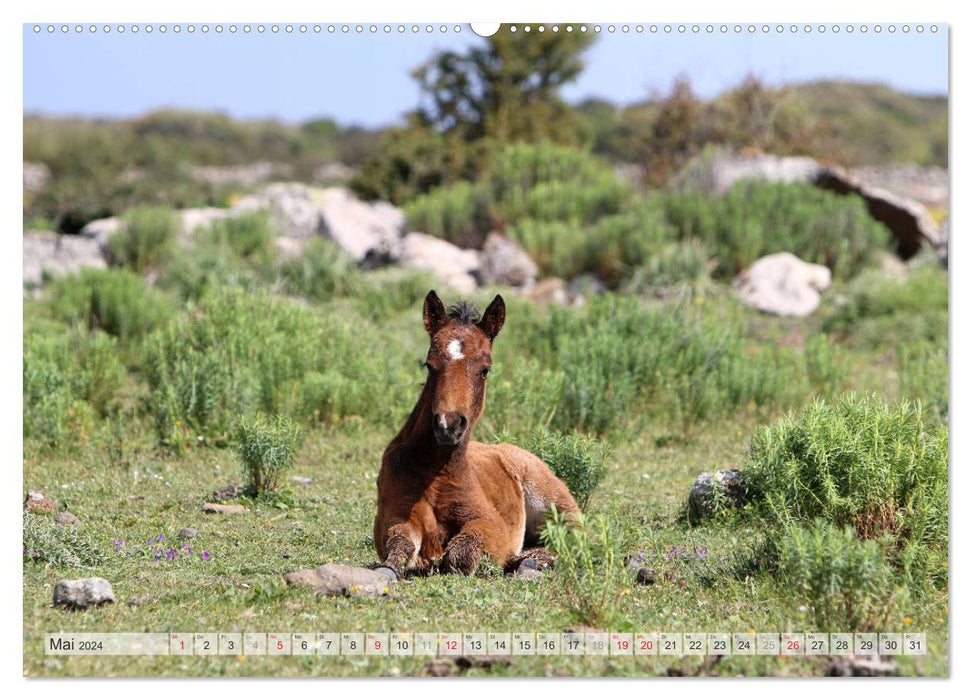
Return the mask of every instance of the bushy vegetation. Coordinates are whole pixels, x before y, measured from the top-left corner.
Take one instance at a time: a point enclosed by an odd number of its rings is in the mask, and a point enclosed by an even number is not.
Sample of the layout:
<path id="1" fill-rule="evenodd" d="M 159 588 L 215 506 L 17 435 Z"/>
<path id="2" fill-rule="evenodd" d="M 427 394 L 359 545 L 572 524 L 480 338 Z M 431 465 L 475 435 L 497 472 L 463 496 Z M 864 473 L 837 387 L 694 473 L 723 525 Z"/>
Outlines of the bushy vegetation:
<path id="1" fill-rule="evenodd" d="M 89 568 L 103 562 L 104 556 L 97 540 L 81 528 L 55 524 L 51 518 L 37 515 L 25 510 L 23 514 L 23 555 L 25 562 L 40 562 L 49 567 L 60 568 Z"/>
<path id="2" fill-rule="evenodd" d="M 866 272 L 858 276 L 848 287 L 843 304 L 836 304 L 825 317 L 822 328 L 828 332 L 844 335 L 852 344 L 861 347 L 879 347 L 891 336 L 899 343 L 919 341 L 936 342 L 946 341 L 948 330 L 948 273 L 935 265 L 921 265 L 908 271 L 902 280 L 876 270 Z"/>
<path id="3" fill-rule="evenodd" d="M 534 454 L 544 461 L 567 486 L 581 509 L 585 509 L 593 491 L 607 473 L 607 462 L 610 450 L 608 444 L 586 435 L 575 433 L 567 435 L 543 429 L 533 432 L 521 447 Z"/>
<path id="4" fill-rule="evenodd" d="M 336 244 L 324 238 L 318 238 L 309 242 L 298 256 L 283 259 L 279 267 L 279 277 L 282 288 L 290 294 L 320 302 L 324 302 L 336 297 L 358 296 L 365 285 L 364 278 L 352 259 L 340 250 Z"/>
<path id="5" fill-rule="evenodd" d="M 874 251 L 887 246 L 889 234 L 885 228 L 870 217 L 861 197 L 833 195 L 806 183 L 769 183 L 754 181 L 737 183 L 724 197 L 713 198 L 698 192 L 687 192 L 665 198 L 664 203 L 667 218 L 676 228 L 680 238 L 697 238 L 705 244 L 718 262 L 718 273 L 730 277 L 763 255 L 779 252 L 789 252 L 806 261 L 826 265 L 836 278 L 848 279 L 862 269 Z"/>
<path id="6" fill-rule="evenodd" d="M 259 416 L 253 419 L 241 417 L 232 430 L 231 440 L 233 447 L 245 470 L 251 492 L 256 496 L 275 491 L 279 488 L 283 479 L 292 467 L 295 455 L 301 436 L 300 428 L 291 420 L 285 416 L 278 415 L 271 418 Z"/>
<path id="7" fill-rule="evenodd" d="M 168 208 L 140 206 L 126 213 L 120 229 L 109 236 L 108 251 L 112 262 L 117 265 L 123 265 L 138 273 L 143 273 L 152 268 L 157 268 L 167 262 L 173 252 L 173 248 L 179 227 L 179 222 L 176 214 Z"/>
<path id="8" fill-rule="evenodd" d="M 264 211 L 214 220 L 209 227 L 199 230 L 195 234 L 201 244 L 231 251 L 236 256 L 243 259 L 258 259 L 263 260 L 272 258 L 275 251 L 274 240 L 274 233 L 271 228 L 268 216 Z"/>
<path id="9" fill-rule="evenodd" d="M 543 543 L 557 554 L 556 565 L 558 583 L 564 593 L 565 601 L 580 623 L 603 629 L 617 629 L 619 602 L 623 595 L 624 564 L 623 559 L 623 544 L 615 525 L 602 515 L 596 517 L 580 515 L 574 523 L 568 522 L 561 514 L 554 512 L 548 520 L 542 534 Z"/>
<path id="10" fill-rule="evenodd" d="M 45 296 L 53 317 L 71 324 L 78 324 L 93 331 L 100 330 L 118 339 L 119 346 L 127 352 L 137 349 L 148 334 L 166 323 L 175 314 L 175 302 L 148 284 L 144 278 L 126 269 L 84 269 L 80 273 L 57 281 L 50 285 Z"/>
<path id="11" fill-rule="evenodd" d="M 24 437 L 44 442 L 52 446 L 75 443 L 90 434 L 96 417 L 108 415 L 117 408 L 120 398 L 120 389 L 126 377 L 125 368 L 120 359 L 116 340 L 100 331 L 89 332 L 85 329 L 41 322 L 25 332 L 23 361 Z"/>
<path id="12" fill-rule="evenodd" d="M 946 582 L 948 529 L 948 440 L 946 428 L 928 421 L 921 406 L 907 402 L 891 405 L 877 398 L 848 395 L 834 402 L 814 401 L 796 420 L 784 418 L 755 432 L 744 474 L 756 508 L 771 522 L 787 527 L 820 518 L 840 528 L 849 526 L 860 540 L 882 540 L 899 579 L 915 585 L 931 581 L 941 586 Z"/>
<path id="13" fill-rule="evenodd" d="M 852 631 L 869 632 L 883 630 L 894 611 L 905 601 L 906 589 L 899 587 L 896 573 L 884 554 L 885 543 L 871 539 L 859 539 L 851 527 L 837 525 L 819 518 L 808 525 L 794 525 L 788 528 L 777 545 L 780 573 L 785 585 L 803 605 L 816 629 L 827 631 Z"/>

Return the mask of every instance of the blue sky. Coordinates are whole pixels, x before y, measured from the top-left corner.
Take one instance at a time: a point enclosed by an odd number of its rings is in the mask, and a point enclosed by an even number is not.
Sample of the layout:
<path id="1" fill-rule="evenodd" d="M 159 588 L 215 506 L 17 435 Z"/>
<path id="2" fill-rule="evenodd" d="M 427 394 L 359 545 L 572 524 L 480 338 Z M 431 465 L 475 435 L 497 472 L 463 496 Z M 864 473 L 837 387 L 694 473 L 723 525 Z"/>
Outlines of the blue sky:
<path id="1" fill-rule="evenodd" d="M 165 107 L 218 110 L 239 118 L 273 118 L 293 122 L 328 115 L 345 124 L 354 123 L 372 127 L 390 123 L 418 103 L 418 89 L 408 73 L 439 49 L 461 49 L 481 40 L 464 26 L 462 32 L 411 33 L 369 34 L 321 32 L 265 34 L 222 31 L 203 34 L 198 23 L 194 34 L 157 31 L 119 34 L 115 25 L 110 33 L 69 32 L 33 33 L 33 25 L 24 25 L 24 111 L 91 116 L 130 116 Z M 646 25 L 642 33 L 603 32 L 586 55 L 587 68 L 578 82 L 565 88 L 563 94 L 571 102 L 595 95 L 623 105 L 666 90 L 677 75 L 687 75 L 698 94 L 709 98 L 736 84 L 750 73 L 772 84 L 824 79 L 884 82 L 900 90 L 921 94 L 946 94 L 948 89 L 948 28 L 941 24 L 938 33 L 894 32 L 819 32 L 776 33 L 774 23 L 768 33 L 734 32 L 707 34 L 703 25 L 699 33 L 664 33 L 662 25 L 654 35 Z"/>

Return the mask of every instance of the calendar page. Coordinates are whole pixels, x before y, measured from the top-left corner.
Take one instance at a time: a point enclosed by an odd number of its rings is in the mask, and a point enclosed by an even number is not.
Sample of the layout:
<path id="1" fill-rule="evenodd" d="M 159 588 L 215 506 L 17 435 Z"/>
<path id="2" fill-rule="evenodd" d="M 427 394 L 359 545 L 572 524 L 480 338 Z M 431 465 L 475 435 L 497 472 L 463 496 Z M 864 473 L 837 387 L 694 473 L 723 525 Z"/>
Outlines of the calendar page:
<path id="1" fill-rule="evenodd" d="M 949 24 L 942 22 L 854 21 L 651 21 L 646 6 L 624 21 L 466 23 L 413 14 L 415 21 L 326 21 L 326 7 L 288 19 L 267 4 L 263 21 L 120 22 L 78 9 L 60 21 L 45 14 L 23 24 L 23 671 L 25 676 L 250 677 L 686 677 L 949 676 Z"/>

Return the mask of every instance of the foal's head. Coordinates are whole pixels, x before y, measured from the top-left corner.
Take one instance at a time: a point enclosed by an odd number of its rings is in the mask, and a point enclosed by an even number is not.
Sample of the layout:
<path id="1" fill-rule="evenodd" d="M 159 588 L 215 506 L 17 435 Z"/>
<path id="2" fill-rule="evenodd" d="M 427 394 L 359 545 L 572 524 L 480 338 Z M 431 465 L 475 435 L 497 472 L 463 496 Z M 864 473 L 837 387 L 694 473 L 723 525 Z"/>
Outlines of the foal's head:
<path id="1" fill-rule="evenodd" d="M 486 379 L 492 364 L 492 344 L 503 325 L 505 317 L 505 306 L 502 297 L 497 295 L 481 316 L 474 306 L 466 302 L 460 302 L 446 310 L 435 291 L 430 291 L 424 302 L 424 325 L 430 337 L 430 345 L 426 362 L 432 394 L 431 410 L 434 436 L 437 443 L 443 446 L 459 445 L 470 433 L 472 426 L 482 413 L 484 405 Z"/>

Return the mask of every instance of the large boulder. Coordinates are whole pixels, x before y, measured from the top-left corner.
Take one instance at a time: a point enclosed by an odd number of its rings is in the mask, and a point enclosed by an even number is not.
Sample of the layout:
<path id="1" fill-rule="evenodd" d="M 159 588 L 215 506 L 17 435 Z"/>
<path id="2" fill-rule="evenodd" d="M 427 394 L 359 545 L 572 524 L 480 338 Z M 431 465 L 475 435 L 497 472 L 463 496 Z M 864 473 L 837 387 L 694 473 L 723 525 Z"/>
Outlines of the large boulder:
<path id="1" fill-rule="evenodd" d="M 100 268 L 106 267 L 106 262 L 100 246 L 97 241 L 82 236 L 57 234 L 52 232 L 29 231 L 23 235 L 23 285 L 28 288 L 35 288 L 41 285 L 46 275 L 53 278 L 66 276 L 87 267 Z"/>
<path id="2" fill-rule="evenodd" d="M 242 198 L 233 205 L 232 210 L 236 215 L 265 210 L 269 212 L 272 224 L 280 235 L 305 240 L 322 233 L 320 215 L 320 190 L 300 183 L 275 183 L 262 188 L 253 194 Z"/>
<path id="3" fill-rule="evenodd" d="M 405 216 L 402 210 L 386 202 L 365 203 L 359 200 L 347 188 L 333 187 L 322 190 L 321 215 L 322 233 L 332 239 L 358 262 L 370 254 L 382 256 L 390 252 L 404 233 Z"/>
<path id="4" fill-rule="evenodd" d="M 765 312 L 783 316 L 806 316 L 815 311 L 820 301 L 820 293 L 831 285 L 831 272 L 827 267 L 804 262 L 791 253 L 784 252 L 766 256 L 759 259 L 735 278 L 733 286 L 740 299 L 746 304 Z"/>
<path id="5" fill-rule="evenodd" d="M 477 278 L 481 264 L 479 251 L 462 249 L 444 240 L 422 233 L 412 232 L 402 238 L 394 254 L 394 258 L 404 266 L 432 272 L 444 282 L 460 293 L 471 293 L 477 288 Z"/>
<path id="6" fill-rule="evenodd" d="M 298 183 L 274 183 L 238 201 L 233 208 L 233 212 L 242 213 L 260 210 L 268 210 L 278 235 L 302 243 L 316 235 L 327 236 L 358 262 L 372 256 L 383 257 L 388 256 L 399 240 L 404 230 L 405 217 L 403 211 L 386 202 L 369 203 L 358 200 L 348 189 L 340 187 L 318 188 Z"/>
<path id="7" fill-rule="evenodd" d="M 748 154 L 740 154 L 727 151 L 720 151 L 713 154 L 700 157 L 692 161 L 679 173 L 677 183 L 682 188 L 700 190 L 709 194 L 720 195 L 729 191 L 735 183 L 741 180 L 762 180 L 774 182 L 814 182 L 824 168 L 813 159 L 808 157 L 786 157 L 760 153 Z"/>
<path id="8" fill-rule="evenodd" d="M 481 257 L 480 278 L 483 284 L 500 284 L 523 288 L 531 287 L 535 283 L 538 272 L 537 266 L 523 248 L 513 241 L 500 234 L 493 232 L 486 238 Z"/>
<path id="9" fill-rule="evenodd" d="M 868 184 L 841 168 L 831 167 L 823 170 L 814 180 L 817 187 L 839 194 L 856 194 L 864 199 L 869 213 L 874 219 L 884 224 L 891 232 L 895 240 L 898 253 L 905 259 L 912 258 L 926 242 L 938 250 L 942 245 L 941 234 L 924 205 L 915 200 L 899 196 L 885 189 Z"/>

